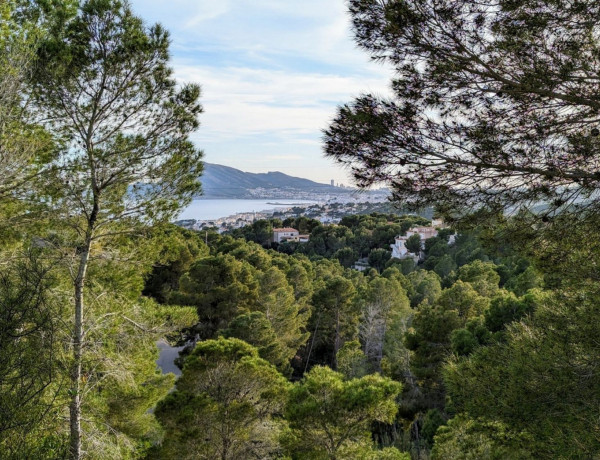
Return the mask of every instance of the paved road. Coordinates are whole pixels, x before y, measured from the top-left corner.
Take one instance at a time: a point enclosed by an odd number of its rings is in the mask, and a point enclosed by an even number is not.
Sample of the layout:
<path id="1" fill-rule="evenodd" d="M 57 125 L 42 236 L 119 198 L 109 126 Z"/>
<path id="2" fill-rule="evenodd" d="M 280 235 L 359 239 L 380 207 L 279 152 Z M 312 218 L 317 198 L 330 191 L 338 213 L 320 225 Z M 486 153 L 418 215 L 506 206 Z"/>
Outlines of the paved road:
<path id="1" fill-rule="evenodd" d="M 169 345 L 166 341 L 160 339 L 157 343 L 160 353 L 158 360 L 156 361 L 158 366 L 164 374 L 171 372 L 177 376 L 181 376 L 181 370 L 175 365 L 174 360 L 179 357 L 179 352 L 184 348 L 183 346 L 179 347 L 173 347 Z"/>

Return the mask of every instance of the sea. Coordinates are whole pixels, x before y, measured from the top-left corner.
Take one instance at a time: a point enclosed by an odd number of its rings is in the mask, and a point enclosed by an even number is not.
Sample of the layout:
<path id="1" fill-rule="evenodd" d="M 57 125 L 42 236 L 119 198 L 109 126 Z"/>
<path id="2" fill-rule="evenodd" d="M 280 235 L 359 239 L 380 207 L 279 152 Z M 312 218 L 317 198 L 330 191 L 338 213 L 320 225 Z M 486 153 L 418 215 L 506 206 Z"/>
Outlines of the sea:
<path id="1" fill-rule="evenodd" d="M 299 205 L 315 204 L 316 201 L 305 200 L 285 199 L 255 200 L 251 199 L 200 199 L 192 201 L 190 205 L 181 212 L 177 220 L 185 220 L 192 219 L 200 221 L 209 220 L 213 220 L 234 215 L 240 213 L 268 211 L 273 211 L 279 209 L 285 209 Z"/>

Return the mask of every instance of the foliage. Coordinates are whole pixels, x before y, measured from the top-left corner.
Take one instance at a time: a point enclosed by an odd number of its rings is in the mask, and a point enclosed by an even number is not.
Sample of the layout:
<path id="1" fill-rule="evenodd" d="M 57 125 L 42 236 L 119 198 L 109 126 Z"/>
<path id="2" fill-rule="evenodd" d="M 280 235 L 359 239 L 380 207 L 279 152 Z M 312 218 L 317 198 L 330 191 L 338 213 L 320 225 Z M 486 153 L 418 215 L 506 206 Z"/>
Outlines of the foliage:
<path id="1" fill-rule="evenodd" d="M 86 342 L 93 334 L 85 334 L 90 316 L 84 314 L 89 288 L 93 281 L 91 268 L 101 254 L 101 259 L 126 258 L 128 247 L 119 247 L 125 233 L 132 234 L 151 223 L 163 222 L 175 216 L 178 209 L 200 191 L 198 176 L 202 171 L 201 154 L 187 138 L 198 126 L 200 88 L 196 85 L 186 85 L 178 90 L 168 64 L 168 33 L 159 25 L 146 27 L 141 19 L 134 15 L 129 5 L 118 0 L 88 0 L 79 4 L 77 14 L 63 19 L 62 27 L 52 28 L 39 47 L 36 67 L 30 83 L 31 100 L 46 128 L 60 143 L 60 151 L 47 166 L 38 184 L 54 230 L 58 235 L 53 244 L 71 272 L 74 312 L 70 344 L 72 352 L 70 367 L 70 459 L 82 458 L 82 442 L 94 443 L 99 439 L 120 437 L 119 430 L 92 432 L 88 439 L 82 441 L 82 411 L 84 407 L 84 369 L 89 348 Z M 121 455 L 119 450 L 111 455 Z"/>
<path id="2" fill-rule="evenodd" d="M 456 216 L 477 209 L 494 212 L 512 206 L 545 204 L 544 216 L 571 206 L 595 209 L 595 200 L 589 200 L 598 189 L 597 166 L 594 159 L 598 148 L 596 122 L 598 80 L 586 76 L 598 74 L 598 61 L 594 58 L 600 50 L 595 30 L 599 7 L 595 2 L 565 2 L 510 1 L 494 4 L 447 0 L 402 1 L 352 0 L 349 4 L 357 43 L 375 59 L 387 62 L 395 70 L 392 100 L 366 94 L 339 109 L 337 117 L 325 134 L 326 153 L 351 168 L 359 185 L 366 187 L 379 181 L 391 185 L 397 201 L 416 208 L 430 203 Z"/>
<path id="3" fill-rule="evenodd" d="M 158 350 L 156 344 L 158 340 L 193 324 L 198 320 L 194 309 L 177 306 L 162 306 L 147 298 L 130 298 L 122 292 L 112 293 L 93 276 L 89 284 L 86 336 L 88 343 L 82 364 L 81 393 L 82 412 L 86 414 L 81 426 L 88 435 L 82 439 L 82 447 L 91 457 L 112 458 L 138 458 L 143 456 L 148 447 L 159 440 L 161 432 L 154 416 L 148 411 L 171 390 L 174 382 L 173 374 L 164 374 L 157 368 Z M 118 271 L 105 267 L 112 277 L 124 276 Z M 62 354 L 62 361 L 69 364 L 69 357 Z M 68 316 L 62 321 L 68 321 Z"/>
<path id="4" fill-rule="evenodd" d="M 525 460 L 536 458 L 527 449 L 527 445 L 532 441 L 531 436 L 524 432 L 516 432 L 506 425 L 499 422 L 489 421 L 485 419 L 472 420 L 460 414 L 448 422 L 447 426 L 439 429 L 435 438 L 435 443 L 432 453 L 432 459 L 437 460 Z"/>
<path id="5" fill-rule="evenodd" d="M 475 260 L 469 264 L 462 266 L 458 271 L 458 279 L 462 281 L 467 282 L 476 290 L 479 295 L 489 297 L 493 296 L 497 292 L 500 279 L 492 263 Z"/>
<path id="6" fill-rule="evenodd" d="M 421 217 L 395 213 L 345 216 L 338 225 L 325 225 L 304 216 L 255 222 L 228 235 L 201 234 L 163 223 L 199 191 L 200 153 L 189 141 L 201 110 L 197 85 L 177 86 L 168 65 L 168 35 L 161 26 L 146 27 L 125 2 L 111 0 L 10 2 L 0 4 L 0 346 L 0 458 L 210 458 L 369 459 L 448 458 L 596 458 L 599 454 L 597 345 L 599 224 L 593 197 L 597 187 L 595 89 L 597 5 L 587 2 L 502 2 L 496 6 L 450 1 L 350 0 L 358 41 L 376 55 L 396 64 L 395 101 L 365 96 L 342 109 L 326 135 L 327 153 L 353 165 L 362 185 L 384 180 L 412 206 L 435 201 L 441 214 L 465 218 L 459 225 L 423 242 L 415 235 L 406 244 L 421 260 L 390 260 L 389 245 L 413 226 L 430 223 Z M 174 375 L 163 375 L 156 365 L 157 339 L 190 343 L 182 374 L 173 393 Z M 309 243 L 271 244 L 272 227 L 290 226 L 310 235 Z M 368 257 L 372 268 L 364 272 L 349 269 L 357 258 Z M 466 220 L 465 211 L 484 208 Z M 532 212 L 517 207 L 536 202 Z"/>
<path id="7" fill-rule="evenodd" d="M 218 330 L 226 326 L 229 321 L 256 302 L 258 297 L 258 283 L 255 279 L 252 267 L 246 261 L 239 261 L 229 255 L 220 255 L 199 259 L 191 265 L 188 271 L 180 280 L 180 289 L 171 293 L 168 302 L 178 304 L 196 306 L 200 320 L 200 326 L 197 330 L 202 338 L 212 338 Z"/>
<path id="8" fill-rule="evenodd" d="M 411 300 L 411 306 L 415 307 L 425 301 L 431 304 L 438 298 L 441 293 L 441 289 L 440 278 L 434 273 L 423 270 L 420 270 L 409 273 L 408 279 L 412 285 L 412 290 L 410 298 Z"/>
<path id="9" fill-rule="evenodd" d="M 353 340 L 355 341 L 348 341 L 341 347 L 336 356 L 336 361 L 338 366 L 338 370 L 346 379 L 359 378 L 368 374 L 368 364 L 366 356 L 361 349 L 361 345 L 359 341 Z"/>
<path id="10" fill-rule="evenodd" d="M 298 254 L 288 255 L 266 251 L 253 244 L 222 237 L 211 242 L 213 254 L 220 257 L 224 254 L 232 255 L 253 268 L 249 283 L 258 282 L 260 294 L 256 298 L 257 311 L 265 312 L 268 305 L 276 305 L 270 300 L 279 285 L 287 290 L 278 273 L 284 273 L 289 283 L 294 278 L 294 299 L 302 298 L 305 311 L 310 313 L 307 329 L 311 336 L 305 346 L 297 349 L 291 361 L 295 378 L 302 378 L 315 362 L 338 368 L 347 380 L 378 371 L 403 383 L 404 392 L 398 406 L 404 426 L 399 429 L 383 424 L 372 425 L 372 437 L 385 446 L 401 445 L 408 450 L 428 452 L 432 445 L 436 429 L 451 417 L 454 405 L 446 406 L 446 383 L 443 377 L 447 361 L 476 354 L 480 348 L 489 347 L 505 339 L 507 327 L 535 313 L 542 291 L 530 290 L 522 298 L 499 286 L 516 290 L 516 280 L 533 265 L 518 252 L 514 240 L 499 243 L 501 238 L 492 232 L 504 232 L 503 227 L 484 231 L 476 230 L 456 235 L 452 244 L 448 244 L 449 231 L 426 241 L 422 267 L 446 263 L 449 268 L 442 278 L 432 271 L 421 268 L 403 277 L 395 262 L 380 275 L 373 270 L 362 273 L 344 269 L 336 261 L 341 252 L 331 254 L 329 259 L 309 260 Z M 226 334 L 242 338 L 258 345 L 262 356 L 276 363 L 271 352 L 280 349 L 276 344 L 276 335 L 262 314 L 243 313 L 229 322 Z M 367 216 L 346 217 L 343 222 L 354 235 L 367 223 L 376 229 L 389 223 Z M 367 458 L 370 445 L 356 445 L 343 455 Z M 295 445 L 293 431 L 284 436 L 286 446 Z M 312 297 L 305 294 L 309 284 L 312 288 Z M 351 253 L 349 246 L 340 251 Z M 484 247 L 493 238 L 495 243 Z M 310 455 L 305 451 L 296 455 Z M 271 279 L 267 284 L 260 280 Z"/>
<path id="11" fill-rule="evenodd" d="M 596 323 L 589 320 L 597 309 L 596 293 L 573 292 L 547 295 L 539 299 L 534 315 L 508 327 L 504 342 L 476 349 L 469 359 L 455 360 L 446 368 L 445 377 L 453 406 L 459 412 L 464 412 L 471 418 L 482 418 L 500 422 L 516 432 L 528 432 L 533 439 L 526 448 L 533 458 L 573 458 L 573 445 L 577 445 L 577 455 L 592 457 L 598 455 L 597 398 L 597 388 L 593 383 L 597 371 L 594 364 L 598 354 L 597 343 L 591 338 L 596 336 Z"/>
<path id="12" fill-rule="evenodd" d="M 309 323 L 309 329 L 313 331 L 309 349 L 316 354 L 316 358 L 332 365 L 336 369 L 336 355 L 345 341 L 356 338 L 358 325 L 357 305 L 354 301 L 356 291 L 351 281 L 338 275 L 326 280 L 322 288 L 315 292 L 312 299 L 313 309 L 313 314 Z M 307 363 L 311 363 L 311 351 L 306 358 Z"/>
<path id="13" fill-rule="evenodd" d="M 233 236 L 242 237 L 248 241 L 252 241 L 266 247 L 270 245 L 273 233 L 273 228 L 278 226 L 281 227 L 281 221 L 258 220 L 250 225 L 234 231 L 232 233 Z"/>
<path id="14" fill-rule="evenodd" d="M 40 260 L 39 255 L 33 251 L 19 259 L 5 263 L 0 278 L 0 348 L 2 352 L 0 359 L 0 450 L 2 458 L 12 458 L 28 448 L 29 437 L 43 419 L 52 408 L 52 400 L 57 389 L 53 386 L 58 370 L 58 347 L 61 337 L 58 325 L 62 310 L 50 292 L 56 283 L 51 272 L 51 267 Z"/>
<path id="15" fill-rule="evenodd" d="M 432 445 L 434 436 L 439 427 L 445 425 L 446 421 L 443 415 L 440 410 L 436 409 L 432 409 L 427 411 L 424 418 L 422 430 L 421 431 L 423 438 Z"/>
<path id="16" fill-rule="evenodd" d="M 164 304 L 172 291 L 177 290 L 181 276 L 189 269 L 191 263 L 202 256 L 208 256 L 208 248 L 201 241 L 197 233 L 172 225 L 157 227 L 151 234 L 153 248 L 158 254 L 158 260 L 153 264 L 152 272 L 146 277 L 143 294 L 154 298 Z"/>
<path id="17" fill-rule="evenodd" d="M 451 287 L 443 290 L 436 303 L 439 307 L 445 310 L 455 310 L 459 318 L 468 319 L 481 315 L 489 308 L 489 296 L 480 295 L 473 287 L 471 283 L 459 280 Z"/>
<path id="18" fill-rule="evenodd" d="M 27 81 L 35 65 L 35 55 L 37 47 L 44 34 L 43 27 L 37 22 L 21 18 L 24 5 L 20 2 L 10 0 L 2 2 L 0 6 L 0 156 L 0 196 L 3 200 L 31 198 L 31 182 L 40 172 L 55 153 L 54 142 L 49 133 L 34 121 L 34 115 L 24 104 Z"/>
<path id="19" fill-rule="evenodd" d="M 220 338 L 199 343 L 186 360 L 181 378 L 177 381 L 176 390 L 170 394 L 157 406 L 156 415 L 167 432 L 161 447 L 154 452 L 154 458 L 209 459 L 219 458 L 225 460 L 275 457 L 279 451 L 277 434 L 281 424 L 275 417 L 284 406 L 288 382 L 266 361 L 258 357 L 258 350 L 241 340 Z"/>
<path id="20" fill-rule="evenodd" d="M 421 244 L 422 246 L 421 238 L 419 234 L 414 234 L 407 239 L 405 245 L 408 251 L 414 254 L 419 255 L 421 251 Z"/>
<path id="21" fill-rule="evenodd" d="M 390 259 L 391 255 L 390 251 L 383 249 L 373 249 L 369 254 L 368 259 L 369 265 L 374 268 L 381 272 L 385 267 L 387 263 Z"/>
<path id="22" fill-rule="evenodd" d="M 502 330 L 513 321 L 517 321 L 525 316 L 533 313 L 540 293 L 532 292 L 521 298 L 517 298 L 513 293 L 508 293 L 500 294 L 491 300 L 490 307 L 485 313 L 485 326 L 492 332 L 498 332 Z"/>
<path id="23" fill-rule="evenodd" d="M 382 370 L 382 360 L 388 364 L 387 372 L 398 376 L 407 365 L 406 358 L 407 351 L 402 345 L 402 339 L 407 329 L 413 312 L 410 308 L 409 300 L 401 283 L 397 278 L 375 277 L 368 281 L 367 285 L 362 288 L 360 295 L 363 304 L 362 313 L 359 329 L 359 335 L 363 345 L 364 352 L 372 369 L 378 371 Z"/>
<path id="24" fill-rule="evenodd" d="M 339 225 L 322 225 L 314 220 L 302 221 L 307 218 L 286 219 L 282 224 L 300 227 L 310 230 L 310 239 L 308 243 L 284 243 L 276 247 L 278 251 L 290 254 L 301 253 L 311 257 L 320 256 L 329 258 L 336 257 L 342 265 L 349 267 L 358 257 L 368 257 L 372 250 L 385 250 L 389 255 L 389 247 L 394 241 L 396 236 L 403 234 L 410 228 L 417 225 L 426 225 L 430 223 L 427 219 L 414 215 L 383 214 L 375 212 L 371 214 L 351 215 L 342 218 Z M 258 221 L 252 225 L 232 232 L 233 236 L 242 236 L 248 241 L 257 241 L 253 233 L 254 227 L 258 226 L 279 225 L 279 221 L 274 218 L 269 221 Z M 350 261 L 350 250 L 354 250 L 354 260 Z M 382 251 L 379 258 L 386 255 Z"/>
<path id="25" fill-rule="evenodd" d="M 302 309 L 302 305 L 296 302 L 293 288 L 287 280 L 284 273 L 274 266 L 265 270 L 259 277 L 260 288 L 256 308 L 264 313 L 271 324 L 280 346 L 284 353 L 286 364 L 295 356 L 298 349 L 306 343 L 309 335 L 304 331 L 308 318 L 308 311 Z"/>
<path id="26" fill-rule="evenodd" d="M 388 423 L 393 421 L 397 408 L 394 400 L 401 391 L 401 384 L 374 374 L 360 378 L 344 381 L 343 376 L 326 367 L 316 366 L 307 373 L 303 379 L 292 388 L 284 414 L 290 425 L 291 431 L 286 442 L 292 458 L 336 459 L 349 458 L 361 458 L 354 453 L 371 445 L 368 426 L 373 420 Z"/>
<path id="27" fill-rule="evenodd" d="M 288 218 L 283 221 L 282 224 L 283 227 L 289 227 L 294 228 L 298 230 L 300 234 L 309 234 L 317 227 L 321 225 L 321 224 L 318 220 L 309 218 L 304 216 L 302 216 L 295 218 Z"/>
<path id="28" fill-rule="evenodd" d="M 337 250 L 332 256 L 337 259 L 344 268 L 349 268 L 356 262 L 357 258 L 357 252 L 351 248 L 348 247 Z"/>
<path id="29" fill-rule="evenodd" d="M 230 338 L 234 337 L 242 340 L 257 348 L 260 357 L 266 360 L 277 367 L 280 371 L 285 372 L 289 369 L 289 362 L 290 358 L 282 347 L 281 343 L 276 334 L 271 323 L 264 313 L 256 310 L 255 312 L 242 314 L 236 317 L 229 323 L 228 328 L 221 332 L 226 338 Z"/>
<path id="30" fill-rule="evenodd" d="M 197 115 L 201 112 L 198 87 L 190 84 L 177 91 L 168 65 L 168 33 L 158 24 L 147 29 L 128 7 L 115 0 L 91 0 L 82 4 L 78 15 L 68 22 L 63 29 L 48 37 L 42 44 L 34 81 L 34 96 L 39 109 L 52 123 L 49 127 L 54 134 L 70 141 L 46 175 L 46 187 L 51 190 L 56 203 L 62 205 L 53 211 L 75 226 L 85 225 L 92 216 L 96 223 L 107 225 L 120 219 L 140 218 L 150 221 L 171 217 L 181 204 L 199 191 L 198 175 L 201 171 L 201 153 L 194 148 L 186 137 L 198 127 Z"/>

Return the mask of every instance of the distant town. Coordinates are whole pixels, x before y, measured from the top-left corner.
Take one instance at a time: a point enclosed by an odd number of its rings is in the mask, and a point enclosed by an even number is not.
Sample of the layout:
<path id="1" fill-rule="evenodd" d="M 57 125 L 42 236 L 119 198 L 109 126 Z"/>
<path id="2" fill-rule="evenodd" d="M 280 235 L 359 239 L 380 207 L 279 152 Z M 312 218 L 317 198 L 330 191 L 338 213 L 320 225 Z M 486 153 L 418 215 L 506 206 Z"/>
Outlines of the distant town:
<path id="1" fill-rule="evenodd" d="M 215 230 L 220 233 L 243 227 L 257 220 L 272 218 L 279 218 L 283 220 L 289 217 L 295 217 L 304 216 L 318 220 L 324 224 L 338 223 L 344 216 L 352 214 L 368 214 L 373 212 L 394 213 L 402 214 L 401 210 L 388 201 L 388 191 L 373 191 L 362 193 L 355 193 L 351 194 L 345 193 L 337 195 L 329 193 L 325 194 L 318 194 L 298 191 L 292 196 L 288 196 L 280 190 L 270 189 L 262 191 L 255 196 L 262 198 L 267 197 L 272 191 L 274 203 L 281 202 L 282 206 L 275 210 L 268 210 L 256 212 L 244 212 L 222 217 L 217 219 L 207 220 L 186 219 L 177 221 L 176 224 L 185 228 L 196 230 Z M 286 200 L 304 200 L 311 201 L 315 204 L 298 204 L 285 207 Z"/>

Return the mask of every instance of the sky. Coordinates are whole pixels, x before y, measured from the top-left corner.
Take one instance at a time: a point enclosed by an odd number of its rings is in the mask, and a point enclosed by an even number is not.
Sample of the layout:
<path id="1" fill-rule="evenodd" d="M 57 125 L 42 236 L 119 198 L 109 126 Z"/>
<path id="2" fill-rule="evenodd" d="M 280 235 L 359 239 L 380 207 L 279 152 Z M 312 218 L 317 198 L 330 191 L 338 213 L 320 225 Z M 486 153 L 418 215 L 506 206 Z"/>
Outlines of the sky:
<path id="1" fill-rule="evenodd" d="M 201 116 L 201 128 L 192 138 L 196 145 L 204 150 L 206 162 L 226 165 L 249 172 L 277 171 L 326 183 L 333 179 L 337 183 L 351 184 L 348 173 L 322 154 L 322 132 L 335 116 L 337 107 L 364 93 L 387 95 L 391 71 L 380 64 L 370 61 L 367 53 L 357 48 L 352 38 L 350 20 L 344 0 L 131 0 L 132 9 L 149 24 L 159 22 L 171 32 L 172 64 L 179 83 L 193 82 L 201 85 L 204 112 Z"/>

